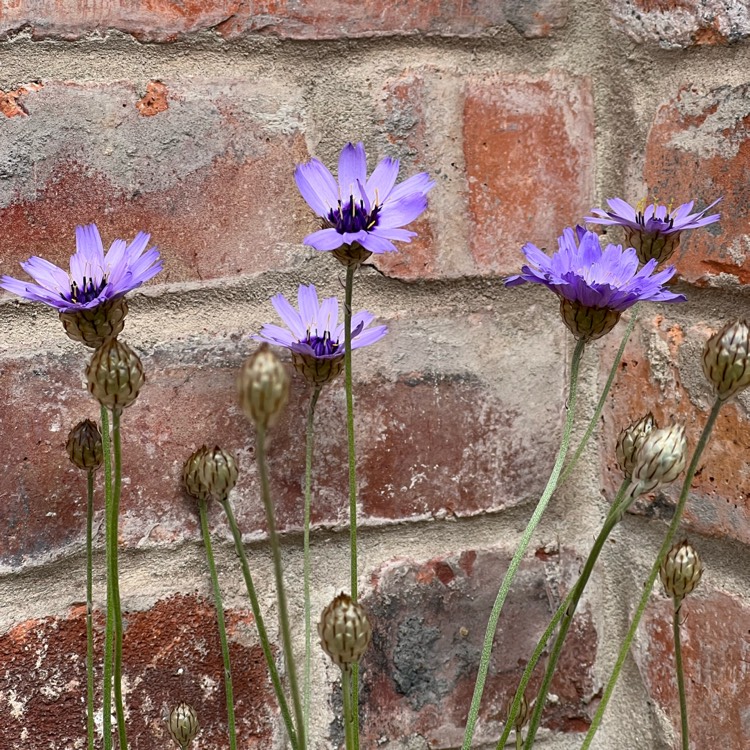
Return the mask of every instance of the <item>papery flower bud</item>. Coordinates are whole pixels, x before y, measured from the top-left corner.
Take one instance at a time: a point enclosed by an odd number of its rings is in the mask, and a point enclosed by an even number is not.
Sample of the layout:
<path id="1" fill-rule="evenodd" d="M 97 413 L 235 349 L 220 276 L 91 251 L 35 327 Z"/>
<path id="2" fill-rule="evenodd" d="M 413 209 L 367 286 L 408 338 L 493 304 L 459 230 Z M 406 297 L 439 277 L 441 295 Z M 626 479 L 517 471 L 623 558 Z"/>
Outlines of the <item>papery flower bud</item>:
<path id="1" fill-rule="evenodd" d="M 364 609 L 360 604 L 354 602 L 349 595 L 341 593 L 323 610 L 318 626 L 318 631 L 323 649 L 343 670 L 353 663 L 357 663 L 369 645 L 372 633 L 370 624 Z"/>
<path id="2" fill-rule="evenodd" d="M 680 600 L 693 591 L 700 581 L 703 573 L 703 567 L 700 557 L 695 549 L 686 539 L 673 545 L 669 551 L 660 568 L 660 577 L 666 593 L 675 599 Z"/>
<path id="3" fill-rule="evenodd" d="M 528 722 L 530 714 L 529 707 L 525 694 L 522 696 L 520 706 L 513 725 L 516 730 L 520 730 Z M 514 694 L 508 701 L 506 707 L 506 723 L 510 716 L 515 696 Z"/>
<path id="4" fill-rule="evenodd" d="M 73 312 L 60 312 L 59 317 L 69 338 L 92 348 L 97 348 L 108 339 L 116 337 L 124 328 L 124 319 L 128 312 L 127 300 L 123 297 L 106 301 L 92 308 L 77 310 Z"/>
<path id="5" fill-rule="evenodd" d="M 283 365 L 267 344 L 262 344 L 252 356 L 244 362 L 238 378 L 238 387 L 241 406 L 248 417 L 260 428 L 273 426 L 288 402 L 289 394 L 289 378 Z"/>
<path id="6" fill-rule="evenodd" d="M 741 320 L 727 325 L 707 341 L 704 347 L 702 361 L 704 374 L 714 387 L 717 397 L 723 401 L 730 398 L 750 384 L 750 327 L 747 321 Z"/>
<path id="7" fill-rule="evenodd" d="M 87 419 L 80 422 L 70 431 L 66 444 L 66 449 L 71 462 L 79 468 L 85 470 L 97 469 L 102 464 L 103 458 L 103 452 L 102 437 L 98 427 L 93 421 Z"/>
<path id="8" fill-rule="evenodd" d="M 310 383 L 317 386 L 323 386 L 338 376 L 344 367 L 344 356 L 323 359 L 313 356 L 292 351 L 291 355 L 293 364 L 296 370 Z"/>
<path id="9" fill-rule="evenodd" d="M 637 454 L 647 437 L 656 426 L 653 414 L 649 413 L 620 432 L 616 446 L 616 456 L 619 467 L 627 479 L 631 478 L 636 464 Z"/>
<path id="10" fill-rule="evenodd" d="M 667 484 L 675 480 L 685 468 L 687 459 L 687 445 L 685 435 L 684 426 L 676 424 L 667 428 L 653 429 L 648 435 L 638 452 L 632 475 L 633 481 L 639 483 L 639 490 L 641 494 L 651 491 L 660 484 Z"/>
<path id="11" fill-rule="evenodd" d="M 188 458 L 184 465 L 183 472 L 183 481 L 188 494 L 199 500 L 206 500 L 213 498 L 222 502 L 227 498 L 229 493 L 235 485 L 238 477 L 238 469 L 236 461 L 232 454 L 225 451 L 217 446 L 211 449 L 204 445 Z"/>
<path id="12" fill-rule="evenodd" d="M 100 346 L 93 355 L 86 372 L 89 391 L 104 406 L 119 411 L 134 403 L 145 380 L 145 373 L 139 357 L 128 345 L 115 339 L 110 339 Z"/>
<path id="13" fill-rule="evenodd" d="M 168 726 L 169 732 L 172 738 L 181 750 L 187 750 L 190 744 L 199 732 L 200 728 L 196 712 L 191 706 L 185 703 L 181 703 L 171 711 L 168 722 Z"/>
<path id="14" fill-rule="evenodd" d="M 675 232 L 671 234 L 665 234 L 659 231 L 646 232 L 643 228 L 635 229 L 625 226 L 624 230 L 626 247 L 633 247 L 636 251 L 638 259 L 641 264 L 646 264 L 652 259 L 656 259 L 659 266 L 671 257 L 679 246 L 681 232 Z"/>
<path id="15" fill-rule="evenodd" d="M 332 251 L 333 256 L 341 263 L 345 266 L 353 266 L 358 267 L 372 255 L 372 252 L 363 248 L 359 243 L 355 242 L 350 244 L 344 244 Z"/>
<path id="16" fill-rule="evenodd" d="M 607 334 L 615 327 L 621 316 L 621 311 L 605 308 L 588 307 L 577 301 L 572 301 L 561 297 L 560 306 L 560 313 L 563 321 L 576 338 L 588 341 L 593 341 Z"/>

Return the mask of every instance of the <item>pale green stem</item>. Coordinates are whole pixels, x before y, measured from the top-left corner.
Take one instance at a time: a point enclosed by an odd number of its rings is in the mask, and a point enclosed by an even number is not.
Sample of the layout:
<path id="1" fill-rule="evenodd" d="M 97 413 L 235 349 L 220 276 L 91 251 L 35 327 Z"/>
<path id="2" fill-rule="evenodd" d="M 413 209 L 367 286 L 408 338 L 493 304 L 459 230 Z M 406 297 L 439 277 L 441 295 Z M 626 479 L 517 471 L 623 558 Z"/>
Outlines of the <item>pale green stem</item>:
<path id="1" fill-rule="evenodd" d="M 352 702 L 352 688 L 350 676 L 350 664 L 349 667 L 345 666 L 342 670 L 342 691 L 344 718 L 345 742 L 346 750 L 354 750 L 354 745 L 353 728 L 358 722 L 358 718 L 352 714 L 353 709 Z"/>
<path id="2" fill-rule="evenodd" d="M 680 624 L 679 620 L 681 603 L 682 599 L 673 598 L 673 628 L 675 655 L 675 664 L 677 679 L 681 721 L 681 736 L 682 750 L 689 750 L 689 738 L 687 705 L 682 654 Z"/>
<path id="3" fill-rule="evenodd" d="M 691 484 L 698 466 L 700 458 L 706 446 L 723 402 L 717 399 L 713 406 L 694 452 L 684 480 L 673 518 L 653 566 L 629 629 L 622 644 L 611 676 L 606 686 L 593 720 L 582 745 L 581 750 L 589 748 L 598 729 L 635 635 L 639 624 L 647 605 L 663 559 L 665 558 L 671 546 L 685 507 Z"/>
<path id="4" fill-rule="evenodd" d="M 578 340 L 572 356 L 566 417 L 560 446 L 553 469 L 542 495 L 524 531 L 499 590 L 488 621 L 475 687 L 462 746 L 462 750 L 469 750 L 473 738 L 488 670 L 495 635 L 500 614 L 514 577 L 539 522 L 556 487 L 569 446 L 574 417 L 580 363 L 585 347 L 585 341 Z"/>
<path id="5" fill-rule="evenodd" d="M 256 459 L 259 472 L 262 498 L 265 510 L 274 569 L 282 645 L 286 664 L 299 744 L 301 748 L 305 748 L 304 718 L 295 662 L 284 579 L 280 545 L 276 528 L 274 508 L 271 497 L 265 448 L 265 428 L 257 426 Z"/>
<path id="6" fill-rule="evenodd" d="M 117 532 L 116 515 L 113 522 L 112 509 L 113 500 L 112 487 L 112 464 L 110 442 L 109 411 L 101 404 L 101 425 L 105 478 L 105 546 L 106 568 L 106 617 L 103 672 L 103 740 L 104 750 L 112 750 L 113 745 L 112 730 L 112 697 L 113 661 L 115 630 L 115 618 L 113 606 L 114 586 L 112 580 L 117 571 L 112 566 L 112 538 L 114 534 L 115 554 L 116 558 Z"/>
<path id="7" fill-rule="evenodd" d="M 212 585 L 223 661 L 225 694 L 227 715 L 230 750 L 236 750 L 237 746 L 232 678 L 231 671 L 230 657 L 221 592 L 212 547 L 207 517 L 206 502 L 199 499 L 199 510 L 202 533 Z"/>
<path id="8" fill-rule="evenodd" d="M 95 736 L 94 709 L 94 652 L 93 629 L 93 511 L 94 489 L 94 469 L 89 469 L 87 473 L 87 516 L 86 539 L 87 570 L 86 585 L 86 620 L 87 642 L 87 726 L 88 750 L 94 750 Z"/>
<path id="9" fill-rule="evenodd" d="M 236 552 L 240 560 L 246 588 L 255 620 L 261 645 L 285 726 L 294 750 L 301 750 L 292 721 L 288 705 L 283 692 L 278 672 L 273 656 L 254 584 L 245 552 L 240 531 L 233 513 L 229 499 L 221 501 L 233 535 Z"/>
<path id="10" fill-rule="evenodd" d="M 516 750 L 522 750 L 523 738 L 521 729 L 516 729 L 515 738 Z"/>

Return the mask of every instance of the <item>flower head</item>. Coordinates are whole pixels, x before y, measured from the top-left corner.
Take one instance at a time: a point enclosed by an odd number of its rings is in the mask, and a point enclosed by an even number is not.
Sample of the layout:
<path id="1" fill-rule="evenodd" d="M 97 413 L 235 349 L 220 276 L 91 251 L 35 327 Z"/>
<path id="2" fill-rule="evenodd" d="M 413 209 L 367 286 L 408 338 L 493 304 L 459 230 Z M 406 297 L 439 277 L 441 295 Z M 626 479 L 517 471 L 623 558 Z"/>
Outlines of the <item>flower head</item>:
<path id="1" fill-rule="evenodd" d="M 666 261 L 673 253 L 679 244 L 680 235 L 682 231 L 701 227 L 718 221 L 721 214 L 704 215 L 722 199 L 719 198 L 701 211 L 690 213 L 694 205 L 694 201 L 681 205 L 675 209 L 656 202 L 647 205 L 645 200 L 633 207 L 621 198 L 607 199 L 609 210 L 595 208 L 591 210 L 594 216 L 586 217 L 587 222 L 605 225 L 619 225 L 624 227 L 627 244 L 635 249 L 642 264 L 654 259 L 659 263 Z"/>
<path id="2" fill-rule="evenodd" d="M 343 365 L 344 353 L 344 324 L 338 322 L 339 306 L 338 299 L 334 297 L 328 298 L 319 303 L 315 285 L 299 285 L 298 294 L 298 312 L 281 293 L 276 295 L 271 300 L 274 307 L 287 328 L 269 324 L 264 325 L 259 334 L 252 338 L 291 349 L 294 366 L 309 380 L 315 384 L 322 385 L 338 375 Z M 375 319 L 367 310 L 352 315 L 352 350 L 378 342 L 387 332 L 387 326 L 366 327 Z"/>
<path id="3" fill-rule="evenodd" d="M 559 250 L 550 257 L 533 244 L 527 243 L 522 249 L 530 265 L 522 266 L 522 273 L 508 278 L 505 282 L 507 286 L 515 286 L 526 282 L 542 284 L 556 293 L 561 298 L 561 312 L 564 321 L 577 338 L 592 340 L 605 334 L 614 327 L 623 311 L 640 301 L 676 302 L 685 300 L 684 295 L 669 292 L 663 285 L 674 275 L 675 269 L 670 267 L 652 275 L 657 265 L 657 260 L 651 260 L 640 269 L 635 249 L 610 244 L 602 249 L 597 235 L 578 226 L 575 231 L 568 227 L 558 239 Z"/>
<path id="4" fill-rule="evenodd" d="M 435 184 L 426 172 L 418 174 L 395 186 L 399 168 L 399 160 L 388 157 L 382 159 L 368 179 L 365 148 L 361 142 L 355 145 L 349 142 L 342 150 L 338 166 L 338 183 L 324 163 L 314 158 L 305 164 L 298 165 L 295 171 L 295 180 L 302 196 L 323 222 L 323 228 L 307 236 L 303 242 L 319 251 L 336 251 L 345 245 L 362 247 L 367 258 L 370 253 L 382 253 L 396 251 L 393 241 L 410 242 L 416 233 L 402 228 L 420 215 L 427 207 L 426 195 Z"/>

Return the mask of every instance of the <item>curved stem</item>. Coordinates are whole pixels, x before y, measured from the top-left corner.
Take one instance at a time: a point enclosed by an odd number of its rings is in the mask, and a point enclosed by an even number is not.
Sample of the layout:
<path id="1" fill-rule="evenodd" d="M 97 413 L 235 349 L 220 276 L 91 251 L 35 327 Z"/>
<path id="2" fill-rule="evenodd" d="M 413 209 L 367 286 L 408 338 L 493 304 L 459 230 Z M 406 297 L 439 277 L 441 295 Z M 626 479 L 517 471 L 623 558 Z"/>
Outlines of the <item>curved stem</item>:
<path id="1" fill-rule="evenodd" d="M 689 739 L 687 705 L 682 655 L 680 625 L 679 621 L 681 601 L 676 598 L 673 601 L 673 630 L 675 653 L 675 664 L 677 679 L 681 721 L 681 738 L 682 750 L 689 750 Z"/>
<path id="2" fill-rule="evenodd" d="M 106 568 L 106 617 L 103 672 L 103 742 L 104 750 L 112 750 L 113 745 L 112 730 L 112 699 L 113 659 L 115 631 L 115 618 L 113 606 L 113 593 L 112 538 L 114 534 L 116 558 L 117 532 L 117 524 L 116 515 L 113 522 L 112 509 L 113 500 L 112 489 L 112 474 L 109 419 L 109 411 L 102 404 L 100 412 L 105 478 L 105 546 Z M 116 577 L 116 566 L 113 573 Z"/>
<path id="3" fill-rule="evenodd" d="M 706 446 L 723 402 L 717 399 L 713 406 L 694 452 L 684 480 L 674 515 L 651 571 L 629 629 L 622 644 L 612 673 L 603 693 L 601 700 L 581 748 L 583 750 L 589 748 L 598 729 L 635 635 L 637 628 L 644 613 L 654 584 L 658 576 L 661 563 L 670 549 L 684 510 L 692 481 L 696 472 L 701 455 Z"/>
<path id="4" fill-rule="evenodd" d="M 87 650 L 86 664 L 87 672 L 87 728 L 88 750 L 94 750 L 95 736 L 94 709 L 94 653 L 93 630 L 93 510 L 94 488 L 94 469 L 89 469 L 87 473 L 87 511 L 86 544 L 87 573 L 86 578 L 86 616 Z"/>
<path id="5" fill-rule="evenodd" d="M 268 637 L 249 566 L 242 541 L 241 534 L 228 499 L 225 499 L 222 504 L 232 532 L 236 552 L 240 560 L 246 588 L 255 620 L 261 645 L 285 726 L 294 750 L 303 750 L 299 745 L 296 732 L 292 723 L 290 711 L 282 689 L 281 683 L 271 649 Z"/>
<path id="6" fill-rule="evenodd" d="M 265 429 L 259 426 L 257 430 L 256 457 L 260 478 L 262 498 L 265 510 L 273 561 L 282 643 L 287 670 L 299 744 L 305 749 L 304 719 L 297 675 L 289 620 L 288 603 L 285 590 L 280 545 L 276 528 L 273 504 L 271 499 L 265 447 Z"/>
<path id="7" fill-rule="evenodd" d="M 481 699 L 486 679 L 495 635 L 500 614 L 514 577 L 539 522 L 556 487 L 569 446 L 574 416 L 580 362 L 585 348 L 585 341 L 578 340 L 572 356 L 566 417 L 560 447 L 552 471 L 542 495 L 524 531 L 499 590 L 489 618 L 479 665 L 479 669 L 462 746 L 462 750 L 470 749 L 481 703 Z"/>
<path id="8" fill-rule="evenodd" d="M 306 461 L 304 511 L 303 562 L 304 592 L 305 646 L 304 685 L 303 694 L 304 736 L 309 738 L 309 727 L 311 696 L 311 674 L 312 654 L 311 621 L 311 562 L 310 539 L 312 489 L 312 467 L 314 443 L 314 418 L 316 405 L 321 391 L 321 386 L 315 386 L 309 405 L 306 428 Z"/>
<path id="9" fill-rule="evenodd" d="M 237 746 L 234 707 L 233 688 L 229 651 L 221 592 L 212 547 L 207 517 L 206 504 L 205 500 L 199 500 L 199 510 L 202 533 L 212 585 L 224 668 L 224 680 L 230 750 L 236 750 Z"/>

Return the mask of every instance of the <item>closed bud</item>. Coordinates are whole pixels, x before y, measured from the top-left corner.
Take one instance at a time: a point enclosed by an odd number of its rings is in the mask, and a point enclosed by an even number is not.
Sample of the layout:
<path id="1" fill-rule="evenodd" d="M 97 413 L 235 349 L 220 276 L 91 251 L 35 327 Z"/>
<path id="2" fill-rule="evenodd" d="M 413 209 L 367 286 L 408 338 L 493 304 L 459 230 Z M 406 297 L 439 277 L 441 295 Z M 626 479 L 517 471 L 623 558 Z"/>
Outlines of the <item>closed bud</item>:
<path id="1" fill-rule="evenodd" d="M 341 669 L 346 669 L 353 663 L 357 663 L 369 645 L 372 633 L 370 624 L 365 611 L 361 605 L 353 601 L 347 594 L 341 593 L 323 610 L 318 628 L 322 648 Z"/>
<path id="2" fill-rule="evenodd" d="M 642 494 L 650 491 L 661 484 L 667 484 L 675 480 L 682 472 L 686 465 L 687 455 L 687 445 L 683 426 L 675 424 L 667 428 L 654 429 L 649 433 L 638 452 L 632 476 L 633 481 L 639 483 L 638 491 Z"/>
<path id="3" fill-rule="evenodd" d="M 97 425 L 92 421 L 87 419 L 80 422 L 70 431 L 66 444 L 66 449 L 71 462 L 79 468 L 85 470 L 97 469 L 102 464 L 103 456 L 102 436 Z"/>
<path id="4" fill-rule="evenodd" d="M 602 337 L 611 331 L 620 319 L 622 312 L 606 308 L 598 308 L 585 306 L 579 302 L 561 298 L 560 305 L 560 313 L 564 323 L 578 340 L 592 341 Z"/>
<path id="5" fill-rule="evenodd" d="M 683 598 L 694 590 L 702 577 L 703 569 L 700 557 L 695 549 L 686 539 L 673 545 L 669 551 L 660 568 L 660 577 L 666 593 L 679 602 Z"/>
<path id="6" fill-rule="evenodd" d="M 196 712 L 192 707 L 185 703 L 181 703 L 171 711 L 168 722 L 168 727 L 171 737 L 181 750 L 187 750 L 190 744 L 197 735 L 200 729 Z"/>
<path id="7" fill-rule="evenodd" d="M 616 456 L 618 464 L 625 477 L 630 479 L 636 464 L 637 454 L 647 437 L 656 426 L 653 414 L 649 413 L 623 430 L 619 435 L 616 446 Z"/>
<path id="8" fill-rule="evenodd" d="M 522 696 L 520 706 L 513 725 L 516 730 L 521 730 L 529 720 L 529 706 L 525 694 Z M 512 696 L 507 703 L 506 708 L 506 721 L 509 719 L 515 697 L 516 696 Z"/>
<path id="9" fill-rule="evenodd" d="M 97 348 L 107 340 L 115 337 L 124 329 L 124 319 L 128 312 L 128 307 L 125 297 L 121 297 L 106 301 L 92 308 L 70 312 L 60 312 L 59 317 L 69 338 L 92 348 Z"/>
<path id="10" fill-rule="evenodd" d="M 229 493 L 235 485 L 238 477 L 238 468 L 234 456 L 218 447 L 211 449 L 204 445 L 192 454 L 184 464 L 183 473 L 183 481 L 188 494 L 199 500 L 207 500 L 212 498 L 222 502 L 227 499 Z"/>
<path id="11" fill-rule="evenodd" d="M 717 397 L 723 401 L 727 400 L 750 384 L 750 327 L 747 321 L 743 320 L 728 324 L 706 342 L 703 352 L 702 362 L 704 374 L 714 387 Z"/>
<path id="12" fill-rule="evenodd" d="M 128 345 L 115 339 L 109 339 L 94 352 L 86 372 L 89 391 L 102 405 L 116 411 L 120 411 L 133 403 L 145 381 L 145 373 L 139 357 Z"/>
<path id="13" fill-rule="evenodd" d="M 256 427 L 264 429 L 274 425 L 288 402 L 289 394 L 289 378 L 283 365 L 267 344 L 262 344 L 252 356 L 243 363 L 238 380 L 238 387 L 241 406 L 248 417 L 255 423 Z"/>

